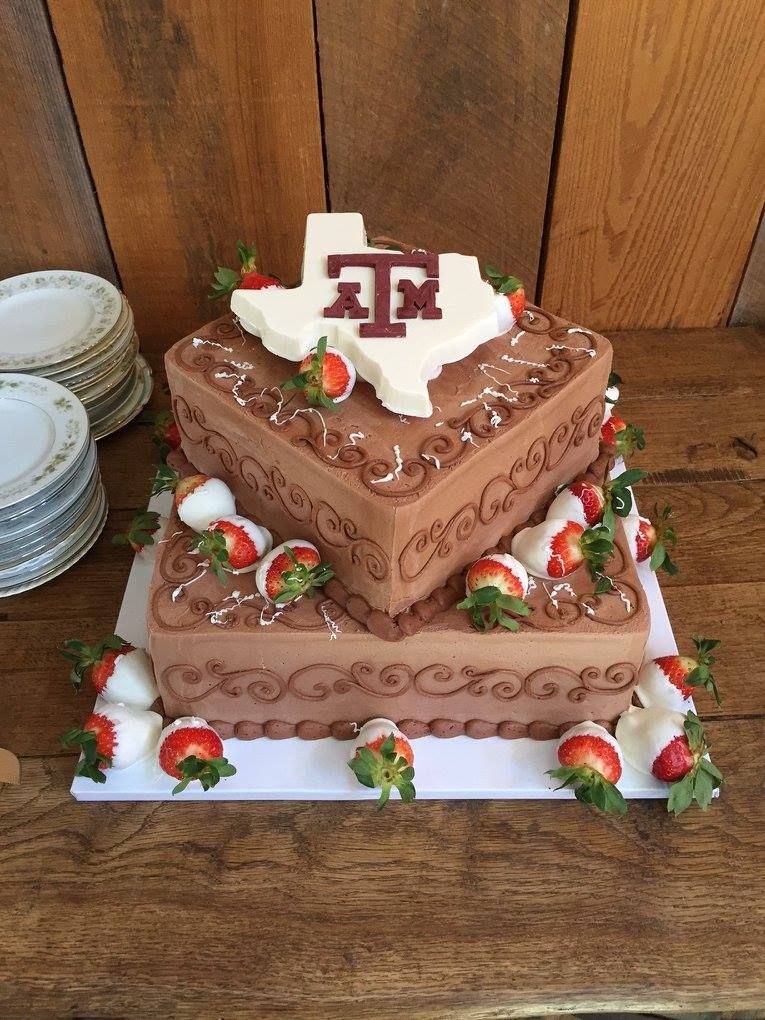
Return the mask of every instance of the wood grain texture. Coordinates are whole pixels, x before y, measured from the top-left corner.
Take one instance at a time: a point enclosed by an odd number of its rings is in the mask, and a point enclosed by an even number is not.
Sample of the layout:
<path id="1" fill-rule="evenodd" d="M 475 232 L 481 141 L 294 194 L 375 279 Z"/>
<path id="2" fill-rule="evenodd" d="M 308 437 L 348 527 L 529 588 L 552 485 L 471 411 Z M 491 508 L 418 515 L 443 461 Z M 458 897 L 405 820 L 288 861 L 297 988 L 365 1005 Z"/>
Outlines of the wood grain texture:
<path id="1" fill-rule="evenodd" d="M 236 239 L 258 242 L 262 267 L 291 279 L 298 273 L 306 213 L 324 209 L 324 187 L 311 0 L 264 0 L 258 3 L 167 0 L 51 0 L 50 8 L 68 82 L 119 270 L 145 347 L 160 351 L 212 315 L 206 296 L 215 265 L 236 264 Z"/>
<path id="2" fill-rule="evenodd" d="M 506 1017 L 564 1009 L 739 1009 L 761 1007 L 765 991 L 761 958 L 764 918 L 755 908 L 742 924 L 741 903 L 756 905 L 765 894 L 765 833 L 760 760 L 765 720 L 709 724 L 715 759 L 729 779 L 721 797 L 705 814 L 693 810 L 674 821 L 657 802 L 634 802 L 626 820 L 599 819 L 574 802 L 420 802 L 409 808 L 396 804 L 382 814 L 345 803 L 79 805 L 69 798 L 70 759 L 24 760 L 21 786 L 0 790 L 0 919 L 5 936 L 0 968 L 0 1011 L 4 1016 L 131 1015 L 144 1012 L 149 991 L 152 1015 L 208 1017 L 236 1015 L 365 1018 L 396 1013 L 408 1017 Z M 691 966 L 703 930 L 714 930 L 714 952 L 705 954 L 704 967 Z M 585 967 L 569 939 L 586 924 L 587 959 L 610 963 Z M 110 952 L 92 952 L 93 929 L 83 918 L 95 917 Z M 196 951 L 201 932 L 215 950 Z"/>
<path id="3" fill-rule="evenodd" d="M 0 157 L 0 278 L 39 269 L 66 268 L 88 271 L 116 281 L 114 267 L 80 143 L 43 0 L 8 0 L 0 6 L 0 92 L 3 98 L 2 142 Z"/>
<path id="4" fill-rule="evenodd" d="M 762 218 L 755 239 L 731 316 L 730 325 L 765 325 L 765 218 Z"/>
<path id="5" fill-rule="evenodd" d="M 562 131 L 542 293 L 543 306 L 598 329 L 720 325 L 725 323 L 738 287 L 762 207 L 765 152 L 765 27 L 760 0 L 696 0 L 692 3 L 638 0 L 626 4 L 581 0 L 576 18 L 568 94 Z"/>
<path id="6" fill-rule="evenodd" d="M 492 0 L 437 3 L 433 0 L 384 0 L 360 4 L 350 0 L 319 0 L 316 4 L 323 105 L 331 206 L 334 211 L 363 211 L 369 229 L 440 251 L 462 251 L 507 268 L 525 281 L 529 294 L 534 292 L 542 233 L 568 11 L 568 0 Z"/>

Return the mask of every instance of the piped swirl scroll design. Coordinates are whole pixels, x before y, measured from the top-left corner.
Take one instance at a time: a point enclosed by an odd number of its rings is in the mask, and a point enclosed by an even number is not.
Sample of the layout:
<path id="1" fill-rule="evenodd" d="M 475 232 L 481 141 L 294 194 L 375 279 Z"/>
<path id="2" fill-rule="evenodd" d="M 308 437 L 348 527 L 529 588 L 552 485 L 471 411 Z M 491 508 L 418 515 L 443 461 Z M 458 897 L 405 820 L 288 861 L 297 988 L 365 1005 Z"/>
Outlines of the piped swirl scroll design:
<path id="1" fill-rule="evenodd" d="M 290 695 L 301 701 L 316 702 L 358 691 L 379 699 L 396 698 L 411 691 L 429 698 L 443 700 L 465 693 L 477 699 L 490 698 L 503 703 L 522 698 L 543 701 L 564 694 L 568 701 L 578 705 L 589 695 L 619 695 L 631 688 L 637 678 L 634 666 L 628 663 L 617 663 L 604 670 L 593 665 L 579 672 L 560 666 L 545 667 L 524 675 L 515 670 L 498 668 L 483 671 L 469 665 L 457 671 L 439 662 L 416 671 L 402 662 L 379 667 L 366 662 L 356 662 L 347 667 L 331 663 L 320 663 L 300 668 L 286 677 L 266 668 L 227 670 L 219 659 L 210 659 L 202 670 L 192 665 L 171 665 L 162 672 L 163 687 L 182 703 L 196 704 L 217 693 L 234 700 L 245 697 L 257 704 L 272 704 Z"/>
<path id="2" fill-rule="evenodd" d="M 466 503 L 446 521 L 438 518 L 431 525 L 416 532 L 405 546 L 399 556 L 399 571 L 404 580 L 411 581 L 417 578 L 435 557 L 449 558 L 455 542 L 463 541 L 470 537 L 479 523 L 488 524 L 500 514 L 508 514 L 522 495 L 533 487 L 542 474 L 555 468 L 570 449 L 578 447 L 598 434 L 603 414 L 603 400 L 599 396 L 585 406 L 577 406 L 570 420 L 559 424 L 549 437 L 538 437 L 530 446 L 525 455 L 515 461 L 508 472 L 495 476 L 485 486 L 478 501 Z"/>
<path id="3" fill-rule="evenodd" d="M 207 326 L 201 335 L 209 345 L 195 346 L 191 340 L 171 355 L 182 368 L 202 374 L 207 384 L 216 391 L 230 393 L 235 385 L 243 413 L 267 421 L 269 429 L 289 436 L 292 445 L 307 448 L 329 468 L 358 471 L 363 484 L 380 499 L 414 496 L 434 477 L 434 473 L 457 464 L 475 447 L 462 438 L 467 429 L 476 444 L 491 440 L 531 409 L 552 396 L 569 383 L 596 349 L 588 330 L 577 334 L 577 344 L 571 344 L 570 327 L 558 325 L 561 321 L 534 307 L 525 312 L 518 325 L 523 332 L 549 337 L 551 354 L 542 366 L 529 367 L 521 379 L 512 381 L 513 402 L 489 398 L 446 418 L 442 426 L 421 441 L 413 454 L 404 454 L 401 465 L 396 465 L 387 451 L 383 454 L 372 452 L 363 441 L 350 442 L 347 436 L 314 410 L 299 407 L 296 394 L 285 394 L 276 386 L 262 386 L 246 375 L 236 384 L 237 373 L 222 354 L 232 341 L 240 345 L 246 336 L 236 322 L 226 319 Z M 392 480 L 381 484 L 391 474 Z"/>

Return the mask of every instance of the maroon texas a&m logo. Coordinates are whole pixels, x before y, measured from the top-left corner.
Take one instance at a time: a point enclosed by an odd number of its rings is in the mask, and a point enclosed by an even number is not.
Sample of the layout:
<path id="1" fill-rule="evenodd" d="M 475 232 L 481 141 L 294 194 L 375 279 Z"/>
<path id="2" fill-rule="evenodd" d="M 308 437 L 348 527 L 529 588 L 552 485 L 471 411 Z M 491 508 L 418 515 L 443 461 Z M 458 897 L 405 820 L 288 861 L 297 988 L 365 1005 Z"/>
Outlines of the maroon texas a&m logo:
<path id="1" fill-rule="evenodd" d="M 421 285 L 405 278 L 399 281 L 397 289 L 402 294 L 402 303 L 396 310 L 396 318 L 400 320 L 414 319 L 420 316 L 424 319 L 442 319 L 442 309 L 437 306 L 436 297 L 439 287 L 439 255 L 424 252 L 405 255 L 398 253 L 333 254 L 327 256 L 329 278 L 338 279 L 338 295 L 335 301 L 322 311 L 325 318 L 373 319 L 359 325 L 359 337 L 364 338 L 397 338 L 406 336 L 406 323 L 392 322 L 390 318 L 391 290 L 391 269 L 407 267 L 424 269 L 427 277 Z M 356 281 L 340 279 L 341 270 L 354 267 L 371 268 L 374 272 L 374 315 L 370 317 L 370 309 L 359 302 L 361 284 Z"/>

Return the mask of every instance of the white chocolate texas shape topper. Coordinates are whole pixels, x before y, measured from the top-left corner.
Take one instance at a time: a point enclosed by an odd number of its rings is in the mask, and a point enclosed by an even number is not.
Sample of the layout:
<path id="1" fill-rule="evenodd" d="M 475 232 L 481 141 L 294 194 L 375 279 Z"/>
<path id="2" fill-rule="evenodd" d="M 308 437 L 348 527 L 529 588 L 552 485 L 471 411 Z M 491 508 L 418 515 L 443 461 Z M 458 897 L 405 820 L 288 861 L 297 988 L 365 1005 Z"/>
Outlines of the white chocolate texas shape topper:
<path id="1" fill-rule="evenodd" d="M 481 279 L 477 258 L 458 254 L 399 253 L 367 246 L 363 217 L 355 212 L 308 215 L 301 285 L 293 289 L 234 290 L 230 307 L 248 331 L 260 337 L 264 346 L 279 357 L 298 362 L 315 347 L 320 337 L 326 334 L 329 344 L 349 356 L 359 376 L 371 384 L 384 407 L 398 413 L 427 418 L 433 413 L 427 383 L 438 375 L 443 365 L 460 360 L 513 325 L 507 299 L 496 296 L 490 284 Z"/>

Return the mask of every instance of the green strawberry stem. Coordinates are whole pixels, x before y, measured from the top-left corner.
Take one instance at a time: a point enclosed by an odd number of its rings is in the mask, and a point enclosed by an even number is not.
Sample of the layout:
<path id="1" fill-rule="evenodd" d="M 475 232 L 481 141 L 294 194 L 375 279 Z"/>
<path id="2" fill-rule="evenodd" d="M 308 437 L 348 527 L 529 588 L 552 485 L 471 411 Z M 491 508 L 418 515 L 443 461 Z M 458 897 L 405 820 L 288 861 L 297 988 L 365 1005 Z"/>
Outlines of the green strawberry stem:
<path id="1" fill-rule="evenodd" d="M 511 294 L 524 287 L 522 281 L 516 277 L 511 275 L 506 275 L 492 265 L 487 264 L 484 268 L 485 275 L 487 276 L 491 285 L 496 292 L 500 294 Z"/>
<path id="2" fill-rule="evenodd" d="M 274 599 L 274 603 L 278 605 L 287 603 L 305 595 L 309 596 L 313 595 L 316 589 L 321 587 L 334 577 L 334 572 L 330 564 L 322 562 L 310 568 L 298 560 L 290 546 L 286 546 L 284 551 L 293 564 L 291 568 L 282 572 L 281 576 L 284 586 L 282 592 Z"/>
<path id="3" fill-rule="evenodd" d="M 520 625 L 513 615 L 527 617 L 531 612 L 530 607 L 520 598 L 503 594 L 497 586 L 487 585 L 476 590 L 457 604 L 457 608 L 469 612 L 474 626 L 481 631 L 488 632 L 498 625 L 512 632 L 519 631 Z"/>
<path id="4" fill-rule="evenodd" d="M 97 737 L 94 731 L 75 728 L 60 736 L 61 746 L 65 748 L 75 746 L 81 751 L 81 758 L 75 769 L 75 774 L 92 780 L 97 783 L 106 783 L 106 777 L 104 772 L 99 766 L 111 767 L 112 762 L 111 758 L 97 751 Z"/>
<path id="5" fill-rule="evenodd" d="M 209 567 L 222 585 L 227 586 L 229 578 L 229 573 L 231 569 L 229 556 L 223 531 L 219 529 L 214 529 L 197 534 L 191 550 L 196 552 L 209 561 Z"/>
<path id="6" fill-rule="evenodd" d="M 211 293 L 207 296 L 209 300 L 216 300 L 231 294 L 238 286 L 242 275 L 246 272 L 256 269 L 257 250 L 255 244 L 247 245 L 238 240 L 237 249 L 241 267 L 239 272 L 229 268 L 219 266 L 214 274 Z"/>
<path id="7" fill-rule="evenodd" d="M 323 407 L 331 411 L 337 410 L 339 405 L 325 393 L 323 382 L 323 367 L 328 341 L 327 336 L 322 336 L 319 340 L 316 348 L 312 355 L 308 368 L 289 379 L 278 387 L 283 391 L 298 390 L 302 391 L 309 405 Z"/>
<path id="8" fill-rule="evenodd" d="M 179 473 L 165 463 L 161 463 L 158 467 L 152 484 L 151 493 L 152 496 L 158 495 L 166 491 L 174 492 L 180 477 Z"/>
<path id="9" fill-rule="evenodd" d="M 112 539 L 112 545 L 128 545 L 141 547 L 154 544 L 154 534 L 159 528 L 160 516 L 158 512 L 145 510 L 134 515 L 127 532 L 115 534 Z"/>
<path id="10" fill-rule="evenodd" d="M 670 558 L 667 548 L 668 544 L 675 546 L 678 540 L 675 530 L 668 523 L 673 513 L 672 508 L 666 504 L 660 513 L 656 503 L 651 521 L 656 532 L 657 540 L 649 561 L 650 570 L 655 571 L 661 569 L 672 576 L 679 573 L 679 568 Z"/>
<path id="11" fill-rule="evenodd" d="M 724 782 L 723 776 L 708 757 L 709 747 L 705 732 L 698 716 L 689 711 L 684 722 L 684 730 L 690 749 L 695 761 L 693 768 L 681 779 L 671 784 L 667 804 L 667 811 L 678 816 L 695 802 L 705 811 L 711 803 L 715 790 L 721 787 Z"/>
<path id="12" fill-rule="evenodd" d="M 413 784 L 414 770 L 404 757 L 396 754 L 394 737 L 392 733 L 383 743 L 377 752 L 367 747 L 358 748 L 356 754 L 349 764 L 357 779 L 363 785 L 372 789 L 380 788 L 380 797 L 376 803 L 379 810 L 388 802 L 392 789 L 397 789 L 402 801 L 411 802 L 416 798 L 416 792 Z"/>
<path id="13" fill-rule="evenodd" d="M 705 639 L 696 636 L 692 638 L 696 651 L 697 666 L 691 672 L 685 680 L 685 684 L 692 687 L 703 687 L 714 696 L 717 704 L 722 704 L 718 688 L 710 667 L 715 663 L 716 659 L 710 653 L 721 644 L 719 640 Z"/>
<path id="14" fill-rule="evenodd" d="M 205 792 L 218 784 L 221 779 L 235 775 L 238 770 L 225 757 L 210 759 L 201 759 L 191 754 L 179 762 L 176 767 L 183 777 L 179 783 L 172 789 L 172 794 L 175 795 L 183 791 L 191 782 L 198 781 Z"/>
<path id="15" fill-rule="evenodd" d="M 606 814 L 626 815 L 627 811 L 627 804 L 623 796 L 616 786 L 607 780 L 593 768 L 586 766 L 566 766 L 547 771 L 547 775 L 563 781 L 557 789 L 574 786 L 575 796 L 580 802 L 591 805 Z"/>
<path id="16" fill-rule="evenodd" d="M 69 678 L 75 691 L 79 691 L 91 668 L 100 662 L 107 650 L 117 650 L 125 646 L 127 642 L 117 635 L 112 634 L 105 637 L 93 645 L 89 645 L 79 639 L 69 639 L 63 642 L 59 649 L 60 654 L 72 664 Z"/>
<path id="17" fill-rule="evenodd" d="M 608 527 L 602 523 L 584 531 L 579 540 L 581 552 L 592 577 L 599 586 L 606 576 L 604 572 L 604 567 L 607 561 L 613 556 L 614 548 L 614 538 Z M 612 586 L 609 578 L 609 584 L 607 590 Z"/>

